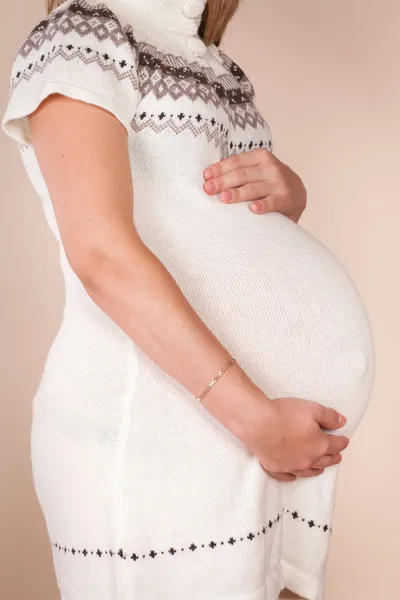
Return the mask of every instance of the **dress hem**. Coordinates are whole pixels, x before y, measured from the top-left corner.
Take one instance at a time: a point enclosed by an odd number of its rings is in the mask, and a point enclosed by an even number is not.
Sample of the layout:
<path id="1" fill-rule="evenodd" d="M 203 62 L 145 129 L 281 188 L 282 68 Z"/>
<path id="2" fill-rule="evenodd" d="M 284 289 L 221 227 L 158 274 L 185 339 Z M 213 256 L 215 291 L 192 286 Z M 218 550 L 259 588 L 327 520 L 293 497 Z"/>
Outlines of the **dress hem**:
<path id="1" fill-rule="evenodd" d="M 283 585 L 282 590 L 286 589 L 298 595 L 305 600 L 323 600 L 323 593 L 322 586 L 314 579 L 309 575 L 303 572 L 297 567 L 285 561 L 281 561 L 281 566 Z"/>
<path id="2" fill-rule="evenodd" d="M 258 588 L 255 592 L 248 594 L 241 594 L 237 595 L 237 594 L 226 596 L 222 596 L 214 597 L 213 600 L 269 600 L 269 596 L 267 599 L 267 585 Z M 279 594 L 279 585 L 277 582 L 276 589 L 276 600 L 278 600 Z M 70 600 L 65 596 L 60 596 L 60 600 Z M 210 600 L 209 598 L 206 600 Z"/>

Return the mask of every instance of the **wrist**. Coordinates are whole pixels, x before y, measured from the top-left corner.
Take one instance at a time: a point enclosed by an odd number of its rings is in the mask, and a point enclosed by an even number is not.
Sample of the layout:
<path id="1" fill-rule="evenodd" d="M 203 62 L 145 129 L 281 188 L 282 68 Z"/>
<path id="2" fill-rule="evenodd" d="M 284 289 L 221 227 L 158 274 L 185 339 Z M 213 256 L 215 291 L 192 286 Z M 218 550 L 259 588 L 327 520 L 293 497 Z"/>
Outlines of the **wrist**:
<path id="1" fill-rule="evenodd" d="M 253 438 L 255 429 L 260 426 L 260 417 L 261 413 L 264 420 L 268 410 L 272 410 L 273 403 L 252 380 L 248 377 L 239 364 L 234 363 L 212 389 L 207 394 L 202 402 L 206 409 L 234 435 L 246 444 Z"/>
<path id="2" fill-rule="evenodd" d="M 248 447 L 252 451 L 260 437 L 265 437 L 273 422 L 273 418 L 275 411 L 272 400 L 265 395 L 260 389 L 255 386 L 255 388 L 244 391 L 240 398 L 238 406 L 238 410 L 231 420 L 229 426 L 230 431 Z"/>

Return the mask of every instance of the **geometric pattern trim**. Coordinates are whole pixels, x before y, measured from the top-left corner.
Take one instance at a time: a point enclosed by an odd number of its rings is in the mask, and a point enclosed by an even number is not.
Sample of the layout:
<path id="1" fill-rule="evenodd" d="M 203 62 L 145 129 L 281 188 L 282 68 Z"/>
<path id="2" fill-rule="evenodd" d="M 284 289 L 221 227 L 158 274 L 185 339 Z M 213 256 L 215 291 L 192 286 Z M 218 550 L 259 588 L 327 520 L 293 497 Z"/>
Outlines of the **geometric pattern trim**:
<path id="1" fill-rule="evenodd" d="M 265 148 L 271 151 L 272 143 L 270 139 L 263 139 L 243 142 L 239 141 L 233 142 L 228 139 L 229 131 L 223 123 L 219 123 L 215 118 L 206 117 L 198 113 L 197 114 L 173 113 L 167 114 L 163 111 L 157 114 L 150 113 L 143 111 L 134 115 L 131 126 L 135 132 L 140 132 L 144 130 L 149 129 L 156 133 L 168 130 L 178 135 L 184 132 L 190 132 L 196 138 L 200 136 L 205 136 L 208 143 L 214 143 L 216 148 L 222 146 L 222 156 L 226 156 L 251 150 L 257 148 Z"/>
<path id="2" fill-rule="evenodd" d="M 145 552 L 137 550 L 133 551 L 126 551 L 122 548 L 116 551 L 108 549 L 86 549 L 88 548 L 78 549 L 74 547 L 69 548 L 53 542 L 52 545 L 61 552 L 82 556 L 85 558 L 91 555 L 101 558 L 110 557 L 115 557 L 135 562 L 144 560 L 149 558 L 152 560 L 165 556 L 166 558 L 177 557 L 184 554 L 195 554 L 206 550 L 216 551 L 217 548 L 224 546 L 227 548 L 240 544 L 252 542 L 260 537 L 264 536 L 271 529 L 281 520 L 282 515 L 278 515 L 273 521 L 271 520 L 258 531 L 245 533 L 239 536 L 232 536 L 224 540 L 213 540 L 201 542 L 191 543 L 187 546 L 170 546 L 163 549 L 151 549 Z"/>
<path id="3" fill-rule="evenodd" d="M 318 529 L 326 533 L 332 533 L 332 528 L 327 525 L 318 525 L 313 521 L 299 516 L 298 512 L 286 509 L 274 519 L 264 525 L 257 531 L 249 532 L 233 536 L 223 540 L 214 540 L 199 542 L 193 542 L 186 546 L 180 546 L 174 545 L 160 549 L 151 549 L 144 552 L 137 549 L 128 551 L 121 548 L 118 550 L 95 548 L 97 549 L 68 547 L 60 544 L 56 542 L 52 542 L 52 546 L 61 552 L 83 557 L 94 556 L 99 558 L 114 557 L 135 562 L 149 559 L 153 560 L 162 556 L 169 557 L 176 557 L 185 553 L 193 554 L 206 550 L 216 551 L 216 549 L 224 546 L 228 548 L 238 544 L 251 543 L 265 535 L 287 514 L 295 520 L 305 523 L 311 529 Z"/>
<path id="4" fill-rule="evenodd" d="M 86 65 L 96 62 L 103 70 L 112 72 L 119 81 L 129 79 L 142 98 L 152 94 L 159 100 L 166 96 L 176 100 L 185 97 L 193 101 L 199 100 L 225 110 L 232 125 L 243 129 L 247 126 L 254 128 L 265 123 L 253 103 L 254 95 L 253 86 L 239 66 L 219 49 L 220 54 L 228 73 L 216 75 L 211 67 L 201 65 L 196 61 L 190 62 L 183 57 L 158 51 L 156 47 L 136 40 L 131 26 L 123 26 L 113 12 L 103 4 L 93 6 L 82 0 L 76 0 L 66 8 L 52 13 L 34 28 L 20 49 L 18 57 L 23 64 L 11 79 L 11 91 L 38 73 L 42 73 L 53 60 L 60 59 L 67 61 L 76 60 Z M 121 49 L 125 49 L 124 58 L 120 59 Z"/>

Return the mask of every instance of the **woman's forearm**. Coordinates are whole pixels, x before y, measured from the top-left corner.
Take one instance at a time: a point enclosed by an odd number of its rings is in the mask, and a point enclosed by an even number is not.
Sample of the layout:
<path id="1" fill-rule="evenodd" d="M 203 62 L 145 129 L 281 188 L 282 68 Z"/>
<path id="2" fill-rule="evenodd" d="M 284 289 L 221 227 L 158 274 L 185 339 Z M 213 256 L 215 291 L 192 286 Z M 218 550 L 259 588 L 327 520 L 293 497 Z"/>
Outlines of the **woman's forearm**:
<path id="1" fill-rule="evenodd" d="M 104 312 L 125 331 L 147 356 L 195 396 L 199 395 L 231 356 L 229 352 L 215 337 L 202 321 L 186 299 L 173 278 L 159 260 L 139 239 L 135 233 L 116 245 L 105 244 L 102 251 L 82 251 L 75 269 L 89 295 Z M 240 434 L 240 428 L 245 426 L 243 419 L 244 396 L 262 395 L 261 391 L 248 378 L 239 365 L 234 364 L 206 396 L 205 405 L 223 424 L 236 434 Z"/>

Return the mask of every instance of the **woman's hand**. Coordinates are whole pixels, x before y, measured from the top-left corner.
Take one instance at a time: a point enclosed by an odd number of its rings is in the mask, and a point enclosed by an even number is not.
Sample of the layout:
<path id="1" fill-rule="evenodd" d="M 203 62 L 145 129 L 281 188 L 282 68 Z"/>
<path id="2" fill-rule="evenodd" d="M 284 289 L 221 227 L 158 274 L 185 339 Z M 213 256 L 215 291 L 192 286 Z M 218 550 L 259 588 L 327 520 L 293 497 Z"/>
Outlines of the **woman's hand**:
<path id="1" fill-rule="evenodd" d="M 204 189 L 207 194 L 212 195 L 220 194 L 221 201 L 225 203 L 251 202 L 250 209 L 256 214 L 263 214 L 271 212 L 280 212 L 297 223 L 306 207 L 307 199 L 307 192 L 300 178 L 292 169 L 275 157 L 272 153 L 265 149 L 256 149 L 251 151 L 232 156 L 210 166 L 204 172 Z"/>
<path id="2" fill-rule="evenodd" d="M 309 410 L 315 421 L 320 423 L 320 426 L 330 430 L 334 430 L 343 427 L 346 422 L 345 418 L 337 413 L 325 408 L 318 404 L 296 398 L 283 398 L 276 401 L 278 409 L 282 415 L 288 412 L 301 410 L 303 417 L 308 417 L 304 412 L 305 406 Z M 282 471 L 266 471 L 274 478 L 283 482 L 289 482 L 301 478 L 315 477 L 321 475 L 326 468 L 339 464 L 342 460 L 341 450 L 338 449 L 339 445 L 334 440 L 329 452 L 316 460 L 306 468 L 299 470 L 293 470 L 289 473 Z M 346 448 L 350 441 L 346 438 L 342 437 L 342 443 L 344 442 Z M 339 421 L 336 420 L 339 415 Z"/>
<path id="3" fill-rule="evenodd" d="M 345 425 L 346 419 L 335 410 L 314 402 L 299 398 L 282 398 L 271 400 L 236 366 L 231 368 L 218 384 L 211 389 L 202 402 L 204 406 L 238 438 L 245 444 L 252 454 L 256 456 L 267 473 L 283 481 L 291 481 L 298 476 L 307 476 L 308 472 L 316 470 L 320 471 L 339 463 L 341 459 L 341 452 L 349 445 L 349 439 L 344 436 L 333 435 L 323 430 L 338 430 Z"/>
<path id="4" fill-rule="evenodd" d="M 260 406 L 258 413 L 257 420 L 240 436 L 252 452 L 258 457 L 263 468 L 270 474 L 283 481 L 291 481 L 297 477 L 309 477 L 314 470 L 322 474 L 324 469 L 337 464 L 342 461 L 341 452 L 349 446 L 349 439 L 344 436 L 338 436 L 326 433 L 323 429 L 330 430 L 336 430 L 341 428 L 346 424 L 346 419 L 334 410 L 323 406 L 317 403 L 298 398 L 280 398 Z"/>

